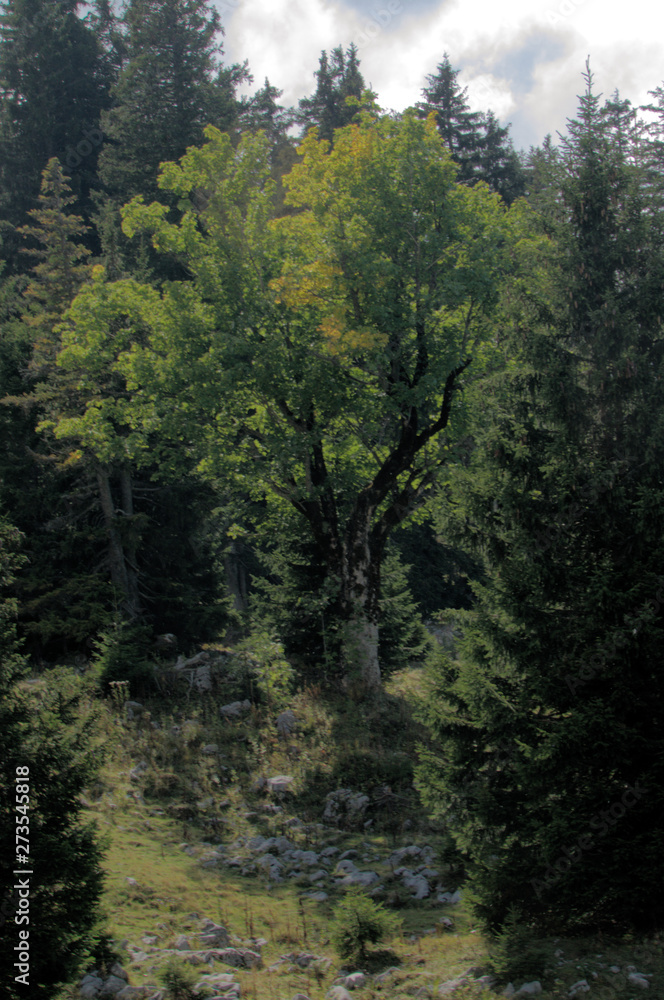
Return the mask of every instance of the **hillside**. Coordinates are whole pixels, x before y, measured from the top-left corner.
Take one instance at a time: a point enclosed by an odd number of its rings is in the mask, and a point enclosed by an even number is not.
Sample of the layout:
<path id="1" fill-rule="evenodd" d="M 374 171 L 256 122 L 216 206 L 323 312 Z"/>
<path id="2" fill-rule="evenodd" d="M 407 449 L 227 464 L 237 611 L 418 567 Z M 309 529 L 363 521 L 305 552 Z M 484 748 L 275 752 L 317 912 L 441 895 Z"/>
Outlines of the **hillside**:
<path id="1" fill-rule="evenodd" d="M 125 684 L 116 684 L 99 711 L 106 760 L 97 782 L 87 792 L 85 807 L 107 837 L 104 944 L 86 968 L 88 978 L 63 990 L 62 998 L 103 995 L 103 989 L 118 990 L 118 997 L 363 998 L 456 996 L 487 999 L 539 982 L 544 998 L 574 997 L 589 992 L 597 1000 L 629 1000 L 647 989 L 649 998 L 663 997 L 664 964 L 660 942 L 581 940 L 532 941 L 519 928 L 490 950 L 473 919 L 463 886 L 463 870 L 443 830 L 430 823 L 412 785 L 418 742 L 427 738 L 414 719 L 420 671 L 412 669 L 393 676 L 386 698 L 371 708 L 308 687 L 291 696 L 286 708 L 235 698 L 228 679 L 214 691 L 198 695 L 185 684 L 179 694 L 144 699 L 139 704 L 126 698 Z M 369 951 L 361 963 L 341 962 L 331 940 L 332 912 L 354 887 L 397 916 L 401 929 Z M 533 984 L 520 995 L 532 995 L 540 988 Z"/>

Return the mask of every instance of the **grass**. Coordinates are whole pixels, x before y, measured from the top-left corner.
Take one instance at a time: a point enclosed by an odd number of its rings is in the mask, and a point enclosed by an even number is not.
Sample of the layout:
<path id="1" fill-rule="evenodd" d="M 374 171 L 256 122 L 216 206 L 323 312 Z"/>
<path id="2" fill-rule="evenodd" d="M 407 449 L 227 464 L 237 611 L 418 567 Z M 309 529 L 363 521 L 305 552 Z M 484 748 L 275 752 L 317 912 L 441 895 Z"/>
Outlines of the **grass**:
<path id="1" fill-rule="evenodd" d="M 313 1000 L 322 998 L 345 968 L 330 943 L 330 922 L 342 890 L 328 886 L 329 899 L 319 903 L 301 894 L 311 888 L 305 873 L 299 881 L 272 882 L 260 870 L 243 876 L 238 868 L 202 866 L 220 846 L 231 854 L 240 837 L 286 836 L 304 850 L 335 844 L 341 851 L 356 850 L 362 859 L 385 858 L 395 847 L 417 842 L 441 852 L 448 842 L 430 826 L 411 783 L 415 745 L 424 735 L 413 720 L 411 706 L 419 691 L 419 676 L 413 669 L 393 676 L 379 711 L 338 698 L 325 698 L 318 688 L 306 688 L 289 700 L 298 722 L 294 732 L 283 737 L 275 727 L 276 712 L 255 706 L 238 721 L 221 719 L 218 700 L 209 696 L 182 702 L 154 699 L 139 719 L 128 723 L 118 702 L 109 697 L 101 706 L 100 734 L 108 749 L 105 766 L 87 795 L 87 809 L 108 839 L 104 901 L 105 927 L 134 985 L 157 984 L 179 935 L 194 937 L 205 917 L 225 926 L 235 944 L 250 947 L 252 939 L 264 938 L 262 968 L 237 971 L 215 962 L 214 971 L 233 971 L 245 998 L 276 1000 L 301 992 Z M 464 903 L 443 906 L 430 899 L 415 901 L 384 868 L 384 900 L 391 903 L 401 922 L 400 932 L 376 947 L 363 964 L 372 977 L 358 994 L 363 998 L 437 997 L 439 985 L 475 968 L 489 972 L 489 949 Z M 642 991 L 607 967 L 632 965 L 654 976 L 647 1000 L 664 1000 L 656 982 L 664 982 L 664 960 L 660 942 L 650 942 L 638 957 L 639 942 L 555 939 L 538 942 L 545 955 L 542 998 L 562 1000 L 576 981 L 588 979 L 591 1000 L 636 1000 Z M 319 826 L 326 793 L 342 786 L 372 794 L 384 784 L 399 796 L 399 824 L 377 811 L 373 826 L 340 831 Z M 278 799 L 267 796 L 259 781 L 277 773 L 293 776 L 292 791 Z M 279 959 L 286 953 L 308 951 L 323 959 L 305 969 Z M 501 995 L 503 986 L 492 990 L 468 984 L 454 995 L 484 1000 Z M 133 962 L 131 947 L 143 949 L 148 958 Z M 453 929 L 444 931 L 439 921 L 446 915 L 453 919 Z M 156 950 L 142 939 L 156 934 Z M 62 991 L 61 999 L 77 995 L 70 987 Z M 435 865 L 444 878 L 446 873 L 438 860 Z M 527 977 L 514 981 L 517 989 Z"/>

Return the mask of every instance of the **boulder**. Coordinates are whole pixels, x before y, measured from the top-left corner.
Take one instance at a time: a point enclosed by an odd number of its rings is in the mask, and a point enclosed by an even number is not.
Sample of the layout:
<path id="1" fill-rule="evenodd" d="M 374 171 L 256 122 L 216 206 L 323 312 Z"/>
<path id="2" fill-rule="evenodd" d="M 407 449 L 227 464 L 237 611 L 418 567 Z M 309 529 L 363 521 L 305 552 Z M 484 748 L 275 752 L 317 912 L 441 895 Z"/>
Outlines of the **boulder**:
<path id="1" fill-rule="evenodd" d="M 627 978 L 629 983 L 642 989 L 647 989 L 651 985 L 645 975 L 634 971 L 629 973 Z"/>
<path id="2" fill-rule="evenodd" d="M 291 709 L 288 709 L 278 715 L 276 721 L 277 729 L 280 735 L 285 737 L 291 734 L 294 730 L 297 723 L 297 718 L 295 714 Z"/>
<path id="3" fill-rule="evenodd" d="M 443 982 L 439 987 L 438 992 L 438 996 L 446 996 L 450 995 L 460 988 L 468 984 L 468 979 L 464 977 L 461 977 Z"/>
<path id="4" fill-rule="evenodd" d="M 179 935 L 175 940 L 174 944 L 174 948 L 179 951 L 190 951 L 191 949 L 190 943 L 188 939 L 185 935 Z"/>
<path id="5" fill-rule="evenodd" d="M 430 894 L 430 888 L 427 879 L 419 875 L 412 876 L 403 878 L 403 885 L 410 890 L 415 899 L 419 900 L 427 898 Z"/>
<path id="6" fill-rule="evenodd" d="M 202 930 L 197 936 L 202 945 L 217 948 L 222 948 L 230 946 L 230 937 L 228 931 L 224 926 L 216 924 L 213 920 L 207 919 L 204 923 Z"/>
<path id="7" fill-rule="evenodd" d="M 325 996 L 330 1000 L 352 1000 L 351 995 L 343 985 L 336 985 L 331 987 Z"/>
<path id="8" fill-rule="evenodd" d="M 355 972 L 344 977 L 341 982 L 342 986 L 349 990 L 360 989 L 366 984 L 367 979 L 364 973 L 360 972 Z"/>
<path id="9" fill-rule="evenodd" d="M 368 796 L 358 792 L 354 792 L 350 789 L 339 789 L 330 793 L 326 797 L 326 803 L 323 815 L 323 822 L 330 823 L 338 826 L 355 827 L 364 820 L 366 811 L 371 802 Z"/>
<path id="10" fill-rule="evenodd" d="M 110 975 L 104 982 L 97 995 L 101 997 L 115 996 L 127 986 L 126 980 L 117 976 Z"/>
<path id="11" fill-rule="evenodd" d="M 542 993 L 542 985 L 538 980 L 523 984 L 517 991 L 515 996 L 532 996 Z"/>
<path id="12" fill-rule="evenodd" d="M 582 994 L 590 991 L 590 987 L 586 979 L 582 979 L 571 986 L 568 992 L 569 998 L 574 998 Z"/>
<path id="13" fill-rule="evenodd" d="M 236 719 L 247 713 L 251 708 L 251 702 L 245 699 L 243 702 L 236 701 L 220 707 L 220 712 L 221 716 L 227 719 Z"/>
<path id="14" fill-rule="evenodd" d="M 86 975 L 80 985 L 80 996 L 89 1000 L 97 996 L 103 985 L 103 979 L 95 975 Z"/>
<path id="15" fill-rule="evenodd" d="M 283 794 L 290 790 L 291 785 L 294 780 L 293 776 L 282 775 L 278 775 L 267 779 L 267 787 L 269 792 L 273 794 Z"/>

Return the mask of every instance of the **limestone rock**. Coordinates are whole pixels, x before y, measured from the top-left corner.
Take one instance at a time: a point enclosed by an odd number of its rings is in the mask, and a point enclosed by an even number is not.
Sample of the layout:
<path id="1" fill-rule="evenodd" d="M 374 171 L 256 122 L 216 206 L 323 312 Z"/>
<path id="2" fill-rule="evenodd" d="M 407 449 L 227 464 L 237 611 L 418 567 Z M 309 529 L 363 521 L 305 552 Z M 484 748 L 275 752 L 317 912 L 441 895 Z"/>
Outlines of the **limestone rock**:
<path id="1" fill-rule="evenodd" d="M 110 975 L 103 983 L 102 987 L 99 991 L 98 996 L 103 997 L 116 995 L 127 986 L 126 980 L 117 976 Z"/>
<path id="2" fill-rule="evenodd" d="M 279 734 L 285 737 L 291 734 L 294 730 L 297 723 L 297 718 L 295 714 L 291 709 L 288 709 L 278 715 L 277 718 L 276 723 Z"/>
<path id="3" fill-rule="evenodd" d="M 269 792 L 273 794 L 283 794 L 290 790 L 291 785 L 294 780 L 293 776 L 283 775 L 278 775 L 267 779 L 267 787 Z"/>
<path id="4" fill-rule="evenodd" d="M 441 984 L 438 990 L 438 996 L 446 996 L 450 995 L 463 986 L 467 985 L 468 981 L 466 977 L 459 977 L 445 982 Z"/>
<path id="5" fill-rule="evenodd" d="M 336 985 L 331 987 L 325 996 L 330 1000 L 352 1000 L 351 995 L 344 986 Z"/>
<path id="6" fill-rule="evenodd" d="M 228 931 L 224 926 L 217 924 L 210 919 L 206 919 L 203 925 L 202 931 L 198 934 L 198 938 L 201 944 L 211 947 L 218 948 L 222 948 L 230 946 L 230 937 Z"/>

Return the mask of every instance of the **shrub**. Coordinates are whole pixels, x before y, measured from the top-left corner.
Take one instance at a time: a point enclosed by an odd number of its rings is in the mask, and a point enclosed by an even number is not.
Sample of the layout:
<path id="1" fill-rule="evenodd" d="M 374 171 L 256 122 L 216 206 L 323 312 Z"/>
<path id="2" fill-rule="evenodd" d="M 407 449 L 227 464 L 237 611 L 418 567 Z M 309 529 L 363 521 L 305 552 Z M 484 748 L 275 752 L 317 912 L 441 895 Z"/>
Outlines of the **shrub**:
<path id="1" fill-rule="evenodd" d="M 331 939 L 334 947 L 342 959 L 361 960 L 367 957 L 366 944 L 375 944 L 397 932 L 399 925 L 397 918 L 365 895 L 360 887 L 353 887 L 348 893 L 343 901 L 335 908 L 331 931 Z"/>
<path id="2" fill-rule="evenodd" d="M 168 1000 L 196 1000 L 199 995 L 195 990 L 198 977 L 194 970 L 186 966 L 179 960 L 171 958 L 162 971 L 160 977 L 163 984 L 166 988 L 166 993 Z"/>
<path id="3" fill-rule="evenodd" d="M 519 912 L 511 907 L 502 929 L 496 936 L 490 948 L 490 960 L 493 970 L 501 981 L 540 978 L 543 974 L 547 959 L 547 953 L 543 946 L 534 939 L 533 932 L 521 922 Z"/>

